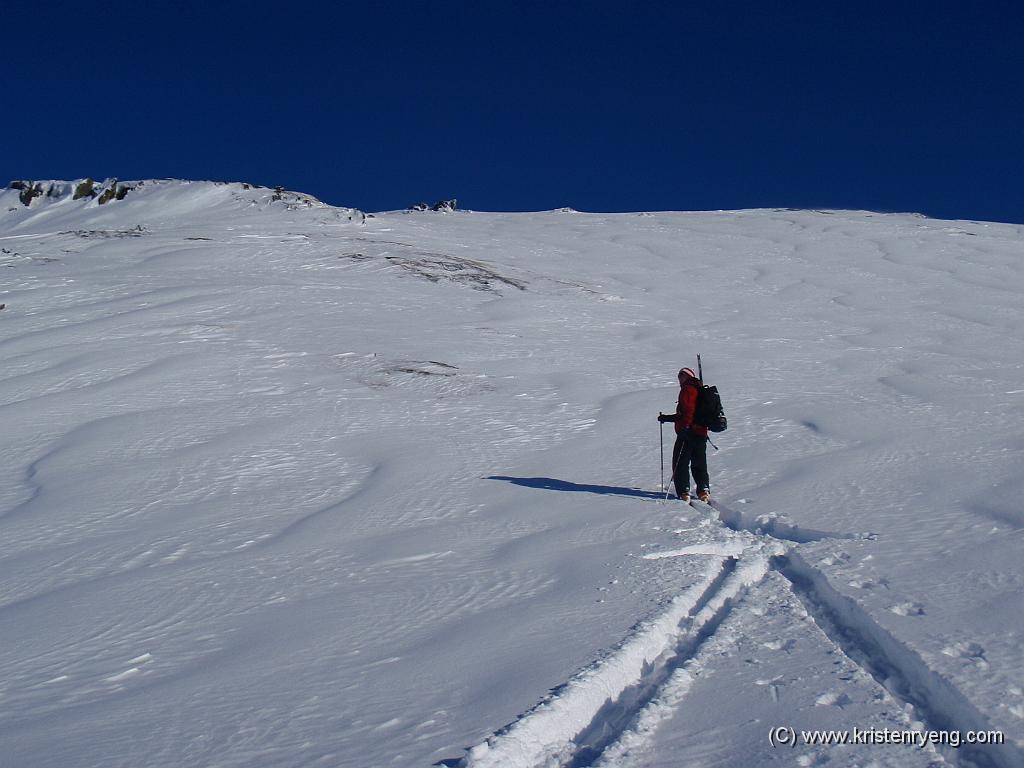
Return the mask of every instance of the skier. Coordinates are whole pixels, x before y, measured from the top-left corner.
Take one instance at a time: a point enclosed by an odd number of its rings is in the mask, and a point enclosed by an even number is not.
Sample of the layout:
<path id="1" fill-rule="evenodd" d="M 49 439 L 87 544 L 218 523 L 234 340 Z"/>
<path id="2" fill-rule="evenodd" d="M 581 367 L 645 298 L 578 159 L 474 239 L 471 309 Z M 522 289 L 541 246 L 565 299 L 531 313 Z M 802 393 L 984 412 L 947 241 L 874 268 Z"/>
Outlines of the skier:
<path id="1" fill-rule="evenodd" d="M 659 414 L 658 420 L 662 423 L 674 422 L 677 437 L 674 445 L 672 458 L 673 480 L 677 497 L 686 502 L 690 500 L 689 487 L 689 476 L 692 471 L 698 498 L 704 502 L 710 502 L 709 477 L 707 463 L 708 428 L 694 423 L 694 415 L 701 384 L 700 380 L 692 369 L 683 367 L 678 374 L 680 390 L 675 414 Z"/>

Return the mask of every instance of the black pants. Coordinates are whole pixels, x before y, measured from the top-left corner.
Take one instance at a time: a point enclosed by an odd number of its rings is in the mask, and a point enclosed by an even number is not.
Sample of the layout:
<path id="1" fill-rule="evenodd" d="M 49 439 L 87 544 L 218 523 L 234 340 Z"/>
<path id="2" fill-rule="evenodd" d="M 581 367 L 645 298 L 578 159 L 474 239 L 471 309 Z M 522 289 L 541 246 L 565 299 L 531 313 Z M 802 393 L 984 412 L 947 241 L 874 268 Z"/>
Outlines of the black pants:
<path id="1" fill-rule="evenodd" d="M 677 436 L 673 450 L 673 480 L 677 496 L 681 497 L 684 493 L 689 493 L 689 476 L 691 470 L 697 491 L 709 489 L 710 485 L 706 454 L 707 438 L 687 430 Z"/>

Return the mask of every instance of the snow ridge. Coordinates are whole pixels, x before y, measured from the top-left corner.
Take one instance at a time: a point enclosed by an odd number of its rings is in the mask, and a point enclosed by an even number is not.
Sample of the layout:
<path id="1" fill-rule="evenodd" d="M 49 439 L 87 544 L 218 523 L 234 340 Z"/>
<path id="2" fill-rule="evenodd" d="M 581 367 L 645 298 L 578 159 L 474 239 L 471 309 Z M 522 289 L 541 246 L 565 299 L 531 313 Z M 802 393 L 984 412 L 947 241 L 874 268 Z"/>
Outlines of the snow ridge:
<path id="1" fill-rule="evenodd" d="M 270 188 L 243 182 L 197 181 L 174 179 L 152 179 L 125 181 L 112 178 L 96 183 L 92 179 L 62 180 L 16 180 L 0 191 L 0 216 L 10 217 L 12 229 L 37 221 L 71 216 L 78 222 L 93 220 L 101 222 L 132 215 L 144 215 L 149 220 L 181 222 L 186 219 L 193 223 L 205 219 L 212 222 L 223 221 L 223 216 L 249 212 L 310 213 L 328 217 L 325 222 L 341 221 L 363 223 L 366 215 L 356 209 L 331 206 L 308 194 L 287 190 L 282 187 Z M 219 214 L 220 218 L 213 218 L 210 214 Z"/>
<path id="2" fill-rule="evenodd" d="M 858 534 L 836 533 L 801 527 L 787 522 L 777 516 L 763 515 L 751 520 L 739 512 L 717 501 L 713 501 L 711 505 L 716 512 L 720 521 L 729 528 L 736 531 L 744 531 L 757 535 L 764 535 L 794 543 L 806 543 L 828 539 L 847 539 L 870 538 L 873 534 Z"/>

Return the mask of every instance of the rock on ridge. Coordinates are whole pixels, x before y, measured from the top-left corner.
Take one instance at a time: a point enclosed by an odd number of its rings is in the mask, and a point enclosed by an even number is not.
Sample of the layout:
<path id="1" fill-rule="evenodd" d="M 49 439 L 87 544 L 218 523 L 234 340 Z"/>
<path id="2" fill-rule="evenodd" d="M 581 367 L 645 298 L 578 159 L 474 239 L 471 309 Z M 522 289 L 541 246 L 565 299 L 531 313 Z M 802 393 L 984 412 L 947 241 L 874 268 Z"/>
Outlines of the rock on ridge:
<path id="1" fill-rule="evenodd" d="M 153 194 L 152 201 L 161 207 L 203 209 L 225 204 L 243 208 L 276 209 L 289 211 L 316 210 L 334 213 L 337 217 L 353 221 L 362 221 L 366 216 L 356 209 L 331 206 L 308 194 L 288 190 L 280 186 L 273 188 L 242 182 L 197 181 L 173 179 L 155 179 L 123 182 L 113 177 L 100 182 L 90 178 L 71 180 L 13 180 L 5 190 L 0 190 L 0 213 L 39 208 L 56 204 L 95 207 L 137 199 L 144 193 L 162 192 L 162 195 Z"/>

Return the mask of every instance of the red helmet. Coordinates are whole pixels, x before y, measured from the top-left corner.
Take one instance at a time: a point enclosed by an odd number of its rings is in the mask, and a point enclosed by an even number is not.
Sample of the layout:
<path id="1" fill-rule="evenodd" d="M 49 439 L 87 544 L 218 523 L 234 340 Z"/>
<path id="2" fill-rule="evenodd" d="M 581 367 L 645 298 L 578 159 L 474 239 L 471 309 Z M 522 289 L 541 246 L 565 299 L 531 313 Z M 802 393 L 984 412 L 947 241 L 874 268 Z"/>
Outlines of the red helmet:
<path id="1" fill-rule="evenodd" d="M 679 377 L 686 377 L 690 379 L 696 379 L 698 378 L 695 372 L 691 368 L 685 367 L 679 370 Z"/>

